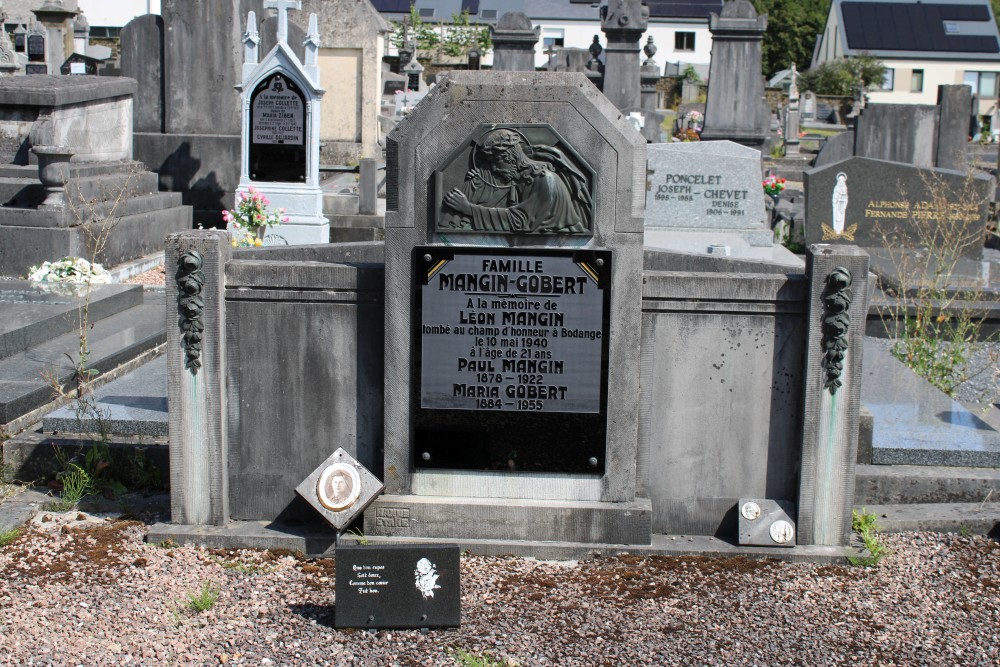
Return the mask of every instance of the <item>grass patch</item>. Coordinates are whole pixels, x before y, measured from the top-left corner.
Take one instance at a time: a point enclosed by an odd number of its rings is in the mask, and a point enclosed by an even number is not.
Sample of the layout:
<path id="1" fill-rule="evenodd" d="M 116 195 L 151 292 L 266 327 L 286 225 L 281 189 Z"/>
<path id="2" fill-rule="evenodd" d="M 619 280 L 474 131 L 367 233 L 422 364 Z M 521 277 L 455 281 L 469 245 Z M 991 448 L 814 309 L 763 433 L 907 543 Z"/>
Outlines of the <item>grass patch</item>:
<path id="1" fill-rule="evenodd" d="M 195 593 L 187 592 L 187 599 L 184 604 L 184 608 L 191 613 L 201 613 L 212 609 L 218 600 L 221 588 L 209 582 L 203 582 L 201 588 Z"/>
<path id="2" fill-rule="evenodd" d="M 852 529 L 859 534 L 868 553 L 866 556 L 849 556 L 848 560 L 852 565 L 860 567 L 868 567 L 876 565 L 885 557 L 892 553 L 884 543 L 878 533 L 877 518 L 875 514 L 868 512 L 866 508 L 862 508 L 861 513 L 853 509 L 852 522 Z"/>
<path id="3" fill-rule="evenodd" d="M 507 667 L 508 663 L 505 661 L 499 661 L 485 655 L 477 655 L 469 653 L 463 650 L 459 649 L 456 653 L 455 657 L 459 665 L 463 667 Z"/>
<path id="4" fill-rule="evenodd" d="M 16 540 L 22 533 L 22 529 L 19 527 L 5 531 L 0 531 L 0 548 L 6 547 Z"/>

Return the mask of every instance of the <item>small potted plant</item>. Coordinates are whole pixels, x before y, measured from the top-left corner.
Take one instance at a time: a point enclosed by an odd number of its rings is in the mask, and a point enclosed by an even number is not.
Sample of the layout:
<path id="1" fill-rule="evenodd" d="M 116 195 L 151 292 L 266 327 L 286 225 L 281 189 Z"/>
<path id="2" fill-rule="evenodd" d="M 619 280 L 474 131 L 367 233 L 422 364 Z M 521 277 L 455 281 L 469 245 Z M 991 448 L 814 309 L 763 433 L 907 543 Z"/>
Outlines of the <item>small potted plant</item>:
<path id="1" fill-rule="evenodd" d="M 223 210 L 222 215 L 223 219 L 227 224 L 231 234 L 233 247 L 259 247 L 263 245 L 263 240 L 268 226 L 276 226 L 283 222 L 288 222 L 289 218 L 284 216 L 285 208 L 280 208 L 276 211 L 268 211 L 269 201 L 265 195 L 250 187 L 247 192 L 240 192 L 235 210 Z"/>

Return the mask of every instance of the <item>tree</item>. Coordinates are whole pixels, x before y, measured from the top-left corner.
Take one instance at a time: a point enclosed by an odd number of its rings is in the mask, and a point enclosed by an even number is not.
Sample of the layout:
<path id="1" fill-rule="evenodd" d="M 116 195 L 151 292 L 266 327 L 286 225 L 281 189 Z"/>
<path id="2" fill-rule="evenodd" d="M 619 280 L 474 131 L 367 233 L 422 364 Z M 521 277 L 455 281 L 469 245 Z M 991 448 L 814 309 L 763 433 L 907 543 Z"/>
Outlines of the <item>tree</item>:
<path id="1" fill-rule="evenodd" d="M 768 14 L 768 23 L 762 44 L 763 72 L 770 78 L 780 71 L 788 69 L 794 61 L 799 70 L 805 70 L 811 63 L 814 47 L 819 34 L 823 31 L 832 0 L 751 0 L 758 14 Z"/>
<path id="2" fill-rule="evenodd" d="M 392 22 L 393 31 L 390 41 L 398 48 L 404 47 L 404 41 L 413 41 L 418 51 L 429 52 L 440 49 L 443 54 L 450 56 L 462 56 L 475 46 L 484 55 L 492 46 L 488 27 L 471 24 L 468 10 L 464 10 L 459 14 L 453 14 L 450 24 L 441 23 L 435 26 L 422 20 L 415 5 L 411 5 L 410 14 L 406 19 L 405 38 L 403 24 Z"/>
<path id="3" fill-rule="evenodd" d="M 826 62 L 803 73 L 799 85 L 800 90 L 809 90 L 822 95 L 852 96 L 859 78 L 866 89 L 882 86 L 886 75 L 886 68 L 876 57 L 869 55 L 862 55 L 857 57 Z"/>

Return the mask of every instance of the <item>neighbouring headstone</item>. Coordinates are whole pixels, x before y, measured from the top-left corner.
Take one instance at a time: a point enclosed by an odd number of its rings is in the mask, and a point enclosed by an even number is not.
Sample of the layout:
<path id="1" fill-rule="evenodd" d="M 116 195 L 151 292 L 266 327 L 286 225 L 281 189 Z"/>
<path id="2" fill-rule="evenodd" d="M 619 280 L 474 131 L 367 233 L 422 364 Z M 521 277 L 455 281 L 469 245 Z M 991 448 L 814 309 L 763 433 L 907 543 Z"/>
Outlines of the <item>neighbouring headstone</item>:
<path id="1" fill-rule="evenodd" d="M 531 20 L 522 11 L 505 12 L 495 26 L 489 27 L 494 50 L 493 67 L 494 71 L 535 71 L 535 46 L 539 39 L 541 27 L 533 27 Z"/>
<path id="2" fill-rule="evenodd" d="M 639 41 L 646 31 L 649 21 L 649 8 L 639 0 L 611 0 L 608 4 L 601 8 L 601 27 L 607 39 L 607 46 L 604 50 L 605 59 L 604 66 L 603 92 L 621 111 L 639 110 L 641 106 L 640 70 L 641 66 Z"/>
<path id="3" fill-rule="evenodd" d="M 940 168 L 962 170 L 968 168 L 967 153 L 969 135 L 966 125 L 961 119 L 968 117 L 968 111 L 972 104 L 972 88 L 968 85 L 943 85 L 938 87 L 937 107 L 939 111 L 938 116 L 937 134 L 935 144 L 935 166 Z"/>
<path id="4" fill-rule="evenodd" d="M 802 120 L 815 120 L 817 113 L 817 103 L 816 94 L 811 91 L 805 91 L 802 96 L 801 107 Z"/>
<path id="5" fill-rule="evenodd" d="M 244 38 L 246 57 L 242 86 L 243 118 L 241 177 L 237 197 L 253 188 L 269 198 L 271 210 L 284 209 L 283 221 L 277 234 L 290 244 L 313 244 L 329 242 L 329 222 L 323 215 L 323 194 L 319 184 L 319 140 L 321 121 L 321 101 L 325 91 L 320 87 L 317 60 L 319 45 L 316 14 L 311 15 L 304 64 L 287 44 L 287 10 L 301 6 L 301 0 L 265 0 L 265 7 L 278 7 L 277 44 L 258 64 L 256 18 L 252 11 L 248 16 L 248 30 Z"/>
<path id="6" fill-rule="evenodd" d="M 955 250 L 960 254 L 975 258 L 981 256 L 986 230 L 992 186 L 991 177 L 981 174 L 972 176 L 952 170 L 918 168 L 911 165 L 866 158 L 855 157 L 804 172 L 806 206 L 806 243 L 854 244 L 864 247 L 919 247 L 928 234 L 949 234 L 955 241 Z"/>
<path id="7" fill-rule="evenodd" d="M 413 545 L 359 546 L 341 546 L 336 552 L 336 604 L 334 624 L 336 628 L 393 629 L 411 629 L 459 627 L 461 622 L 460 576 L 460 548 L 456 545 L 419 544 Z"/>
<path id="8" fill-rule="evenodd" d="M 701 135 L 703 140 L 726 139 L 753 146 L 762 146 L 767 137 L 770 121 L 770 108 L 764 98 L 764 85 L 762 75 L 762 39 L 767 26 L 767 16 L 758 16 L 750 0 L 727 0 L 720 14 L 710 13 L 709 29 L 712 34 L 712 56 L 704 128 Z"/>
<path id="9" fill-rule="evenodd" d="M 646 245 L 655 245 L 665 235 L 677 232 L 698 232 L 721 231 L 735 233 L 754 246 L 771 246 L 774 238 L 767 222 L 760 172 L 760 151 L 729 141 L 663 143 L 648 148 L 649 187 L 645 220 Z"/>
<path id="10" fill-rule="evenodd" d="M 382 98 L 382 58 L 386 50 L 386 37 L 392 31 L 389 23 L 368 0 L 302 0 L 302 17 L 314 12 L 318 17 L 318 35 L 323 47 L 319 50 L 317 64 L 324 87 L 332 93 L 325 97 L 320 136 L 323 164 L 347 164 L 363 158 L 380 157 L 382 139 L 378 119 Z M 302 41 L 294 42 L 288 41 L 295 46 Z"/>

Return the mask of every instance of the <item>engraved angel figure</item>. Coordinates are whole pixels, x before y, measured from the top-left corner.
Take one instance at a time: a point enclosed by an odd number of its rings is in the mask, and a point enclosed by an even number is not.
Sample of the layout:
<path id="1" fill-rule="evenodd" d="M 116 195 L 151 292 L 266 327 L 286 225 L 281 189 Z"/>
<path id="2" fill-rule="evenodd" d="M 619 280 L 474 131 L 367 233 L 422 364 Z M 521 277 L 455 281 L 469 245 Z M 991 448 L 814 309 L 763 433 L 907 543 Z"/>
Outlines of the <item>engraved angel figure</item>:
<path id="1" fill-rule="evenodd" d="M 837 235 L 842 235 L 845 229 L 846 213 L 848 202 L 848 189 L 846 184 L 847 176 L 845 172 L 839 172 L 836 176 L 837 182 L 832 193 L 832 226 Z"/>
<path id="2" fill-rule="evenodd" d="M 414 574 L 415 578 L 415 586 L 425 599 L 433 598 L 435 589 L 442 588 L 436 582 L 439 576 L 433 563 L 426 558 L 422 558 L 417 562 Z"/>

